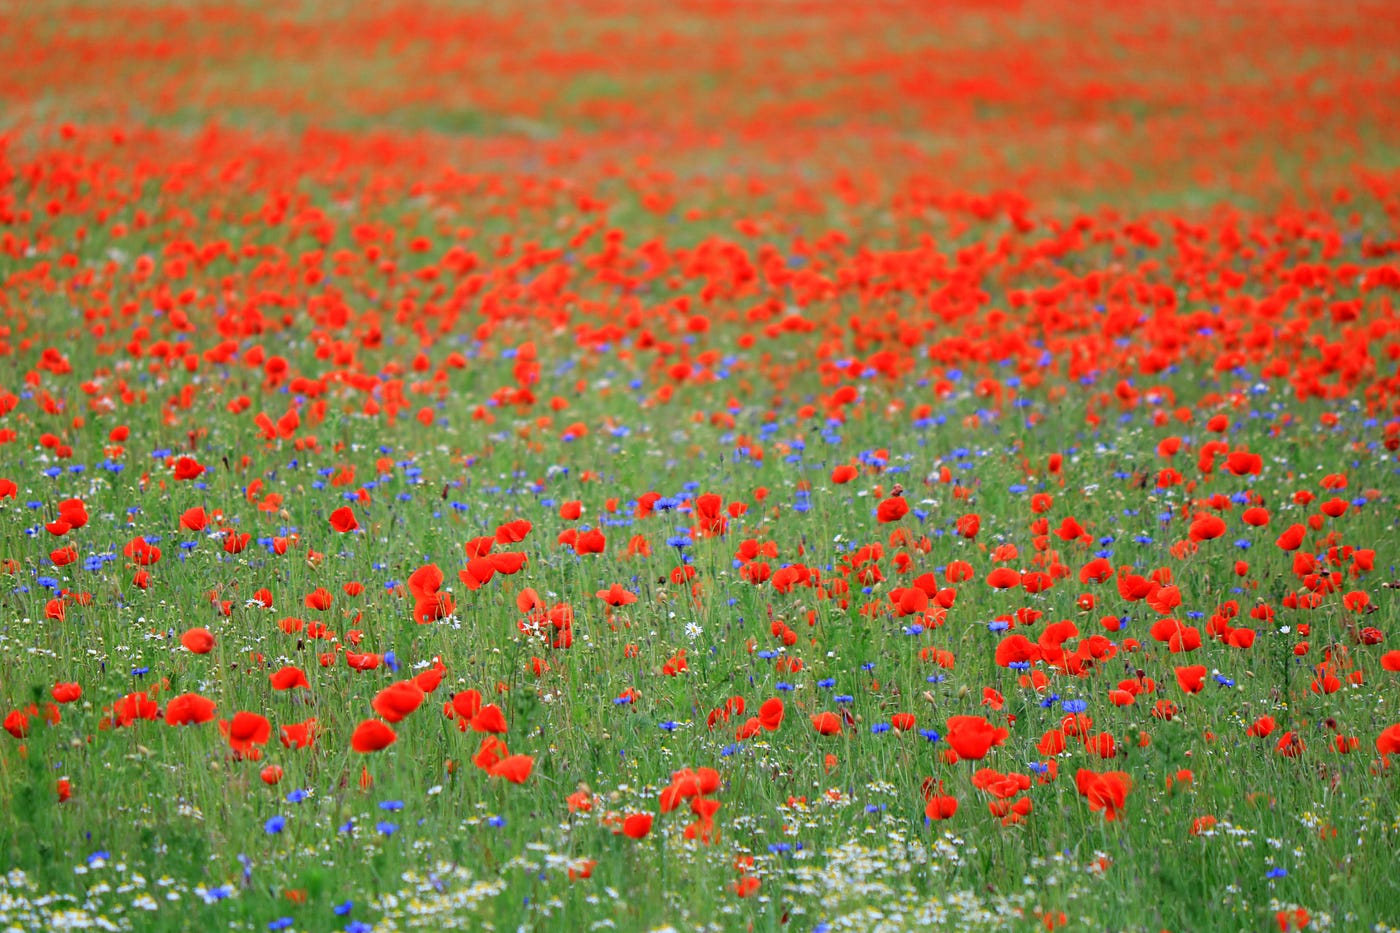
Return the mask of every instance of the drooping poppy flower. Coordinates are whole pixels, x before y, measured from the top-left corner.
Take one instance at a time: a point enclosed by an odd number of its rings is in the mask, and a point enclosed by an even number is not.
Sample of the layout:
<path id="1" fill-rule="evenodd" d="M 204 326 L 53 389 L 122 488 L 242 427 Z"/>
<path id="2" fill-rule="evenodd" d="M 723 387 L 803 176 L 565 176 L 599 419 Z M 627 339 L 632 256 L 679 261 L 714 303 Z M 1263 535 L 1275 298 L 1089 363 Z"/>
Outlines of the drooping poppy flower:
<path id="1" fill-rule="evenodd" d="M 814 730 L 825 737 L 840 733 L 842 729 L 841 718 L 831 711 L 825 711 L 811 716 L 811 720 Z"/>
<path id="2" fill-rule="evenodd" d="M 395 742 L 397 738 L 396 734 L 388 725 L 377 719 L 366 719 L 359 724 L 354 731 L 351 738 L 351 747 L 355 752 L 366 754 L 382 750 Z"/>
<path id="3" fill-rule="evenodd" d="M 329 523 L 333 530 L 343 534 L 355 531 L 360 527 L 352 509 L 347 506 L 343 506 L 334 510 L 329 517 Z"/>
<path id="4" fill-rule="evenodd" d="M 208 525 L 208 516 L 203 507 L 195 507 L 186 510 L 180 515 L 180 526 L 192 532 L 202 532 Z"/>

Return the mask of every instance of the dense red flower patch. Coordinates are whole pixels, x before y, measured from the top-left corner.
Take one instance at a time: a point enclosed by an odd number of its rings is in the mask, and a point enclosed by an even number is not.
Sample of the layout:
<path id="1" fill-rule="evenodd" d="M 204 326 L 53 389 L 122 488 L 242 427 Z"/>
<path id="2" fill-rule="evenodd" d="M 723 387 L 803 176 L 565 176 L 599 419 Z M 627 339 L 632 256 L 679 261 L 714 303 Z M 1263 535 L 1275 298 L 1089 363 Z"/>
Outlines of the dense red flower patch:
<path id="1" fill-rule="evenodd" d="M 411 872 L 480 857 L 476 902 L 522 882 L 624 887 L 656 857 L 686 858 L 687 871 L 654 881 L 656 918 L 703 888 L 710 912 L 780 904 L 783 919 L 840 916 L 854 839 L 924 839 L 887 860 L 957 865 L 982 893 L 1013 888 L 1051 862 L 1120 886 L 996 906 L 1050 930 L 1071 921 L 1199 928 L 1204 907 L 1169 896 L 1188 885 L 1227 905 L 1234 922 L 1304 929 L 1354 855 L 1326 848 L 1338 836 L 1391 852 L 1375 802 L 1395 792 L 1394 495 L 1400 437 L 1399 22 L 1384 4 L 1247 4 L 1229 17 L 1212 4 L 636 4 L 611 2 L 458 11 L 441 5 L 356 5 L 334 19 L 274 7 L 68 6 L 16 15 L 0 37 L 0 443 L 1 791 L 23 802 L 0 820 L 3 860 L 24 875 L 52 860 L 106 864 L 109 845 L 157 878 L 180 825 L 152 808 L 203 821 L 220 848 L 184 895 L 211 905 L 249 888 L 246 923 L 280 930 L 287 903 L 311 911 L 331 883 L 293 858 L 297 844 L 352 865 L 334 897 L 350 899 L 370 875 L 442 891 Z M 1258 833 L 1247 879 L 1218 867 L 1236 856 L 1173 854 Z M 501 922 L 555 909 L 531 887 Z M 1391 887 L 1336 910 L 1383 910 Z M 397 917 L 376 883 L 375 917 Z"/>

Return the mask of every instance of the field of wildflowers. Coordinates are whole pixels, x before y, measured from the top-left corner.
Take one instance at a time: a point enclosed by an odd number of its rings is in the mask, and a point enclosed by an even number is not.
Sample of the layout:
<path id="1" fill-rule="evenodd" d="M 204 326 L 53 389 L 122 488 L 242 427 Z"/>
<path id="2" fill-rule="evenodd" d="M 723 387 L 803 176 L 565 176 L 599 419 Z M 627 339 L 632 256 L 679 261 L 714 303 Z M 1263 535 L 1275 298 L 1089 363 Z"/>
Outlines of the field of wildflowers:
<path id="1" fill-rule="evenodd" d="M 0 882 L 0 930 L 906 930 L 1390 930 L 1400 927 L 1400 536 L 1400 21 L 1389 2 L 707 2 L 94 3 L 61 0 L 9 8 L 0 35 Z"/>

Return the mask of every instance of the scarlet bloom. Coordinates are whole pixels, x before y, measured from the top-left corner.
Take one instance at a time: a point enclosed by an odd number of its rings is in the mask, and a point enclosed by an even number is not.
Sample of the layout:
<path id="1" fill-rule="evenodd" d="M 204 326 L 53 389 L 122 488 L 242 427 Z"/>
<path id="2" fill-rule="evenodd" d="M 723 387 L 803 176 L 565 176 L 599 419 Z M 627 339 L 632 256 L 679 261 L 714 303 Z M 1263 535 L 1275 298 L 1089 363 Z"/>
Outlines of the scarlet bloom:
<path id="1" fill-rule="evenodd" d="M 144 691 L 130 693 L 118 700 L 110 709 L 110 723 L 119 726 L 129 726 L 137 720 L 155 720 L 159 713 L 158 704 Z"/>
<path id="2" fill-rule="evenodd" d="M 596 597 L 609 605 L 614 607 L 632 604 L 637 601 L 637 595 L 627 590 L 620 584 L 614 582 L 609 589 L 596 591 Z"/>
<path id="3" fill-rule="evenodd" d="M 299 688 L 309 689 L 310 685 L 304 672 L 293 666 L 285 666 L 270 676 L 271 687 L 277 691 L 284 691 Z"/>
<path id="4" fill-rule="evenodd" d="M 342 534 L 355 531 L 360 527 L 352 509 L 347 506 L 335 509 L 329 516 L 329 523 L 334 530 Z"/>
<path id="5" fill-rule="evenodd" d="M 1262 527 L 1268 524 L 1270 520 L 1270 514 L 1267 509 L 1259 506 L 1255 506 L 1244 510 L 1241 516 L 1242 521 L 1247 524 L 1256 527 Z"/>
<path id="6" fill-rule="evenodd" d="M 606 538 L 599 529 L 591 529 L 579 534 L 574 542 L 574 549 L 578 554 L 603 553 L 606 548 Z"/>
<path id="7" fill-rule="evenodd" d="M 785 707 L 781 699 L 775 697 L 766 701 L 760 706 L 758 720 L 763 729 L 769 731 L 775 731 L 780 727 L 785 715 Z"/>
<path id="8" fill-rule="evenodd" d="M 197 627 L 186 631 L 181 637 L 181 644 L 190 652 L 196 654 L 205 654 L 211 651 L 215 643 L 214 637 L 206 628 Z"/>
<path id="9" fill-rule="evenodd" d="M 1276 751 L 1283 756 L 1292 758 L 1301 755 L 1306 749 L 1306 745 L 1298 734 L 1292 731 L 1287 731 L 1279 740 L 1276 745 Z"/>
<path id="10" fill-rule="evenodd" d="M 123 553 L 135 563 L 141 566 L 155 565 L 161 559 L 162 553 L 160 548 L 147 542 L 144 537 L 137 536 L 130 541 L 124 548 Z"/>
<path id="11" fill-rule="evenodd" d="M 73 702 L 82 697 L 82 688 L 77 682 L 57 682 L 50 691 L 55 702 L 62 704 Z"/>
<path id="12" fill-rule="evenodd" d="M 203 507 L 194 507 L 183 512 L 180 519 L 180 524 L 183 528 L 195 532 L 203 531 L 207 525 L 208 517 Z"/>
<path id="13" fill-rule="evenodd" d="M 183 481 L 193 480 L 205 472 L 205 467 L 200 464 L 193 458 L 186 456 L 179 457 L 174 466 L 174 480 Z"/>
<path id="14" fill-rule="evenodd" d="M 1182 667 L 1177 667 L 1175 671 L 1178 684 L 1185 693 L 1192 694 L 1199 693 L 1203 689 L 1207 670 L 1202 664 Z"/>
<path id="15" fill-rule="evenodd" d="M 826 736 L 837 734 L 842 730 L 841 718 L 831 711 L 827 711 L 811 716 L 812 725 L 819 734 Z"/>
<path id="16" fill-rule="evenodd" d="M 943 820 L 951 818 L 956 814 L 958 807 L 958 802 L 956 798 L 950 795 L 933 795 L 928 798 L 926 806 L 926 816 L 932 820 Z"/>
<path id="17" fill-rule="evenodd" d="M 503 734 L 508 731 L 507 726 L 502 710 L 493 703 L 480 708 L 470 720 L 470 728 L 474 731 L 495 734 Z"/>
<path id="18" fill-rule="evenodd" d="M 210 721 L 214 718 L 216 707 L 214 701 L 195 693 L 188 693 L 172 698 L 167 704 L 165 714 L 165 722 L 170 725 L 201 724 Z"/>
<path id="19" fill-rule="evenodd" d="M 909 507 L 902 496 L 894 496 L 884 500 L 877 506 L 877 520 L 881 523 L 890 523 L 898 521 L 908 513 Z"/>
<path id="20" fill-rule="evenodd" d="M 1076 786 L 1080 794 L 1086 798 L 1091 810 L 1102 811 L 1106 821 L 1116 821 L 1125 804 L 1126 796 L 1132 787 L 1132 780 L 1126 773 L 1117 771 L 1100 774 L 1086 769 L 1079 769 L 1076 775 Z"/>
<path id="21" fill-rule="evenodd" d="M 314 717 L 299 723 L 286 724 L 280 728 L 280 741 L 286 748 L 308 748 L 314 744 L 317 721 Z"/>
<path id="22" fill-rule="evenodd" d="M 1191 525 L 1188 533 L 1191 541 L 1202 541 L 1218 538 L 1225 534 L 1227 527 L 1224 520 L 1215 515 L 1208 514 L 1198 517 Z"/>
<path id="23" fill-rule="evenodd" d="M 949 718 L 947 725 L 947 741 L 960 758 L 968 760 L 980 760 L 987 754 L 991 747 L 1002 744 L 1009 735 L 1009 730 L 995 727 L 984 718 L 973 716 L 954 716 Z"/>
<path id="24" fill-rule="evenodd" d="M 831 482 L 838 485 L 847 483 L 856 478 L 857 474 L 857 468 L 848 464 L 843 464 L 834 468 L 831 477 Z"/>
<path id="25" fill-rule="evenodd" d="M 623 820 L 622 832 L 630 838 L 639 840 L 648 835 L 652 828 L 654 820 L 652 814 L 636 813 L 628 816 Z"/>
<path id="26" fill-rule="evenodd" d="M 534 763 L 533 757 L 521 754 L 517 754 L 505 758 L 493 765 L 488 772 L 491 776 L 501 777 L 515 784 L 523 784 L 529 777 L 532 772 Z"/>
<path id="27" fill-rule="evenodd" d="M 1295 551 L 1300 548 L 1306 532 L 1305 526 L 1295 523 L 1282 533 L 1276 540 L 1276 545 L 1281 549 L 1287 551 Z"/>
<path id="28" fill-rule="evenodd" d="M 256 747 L 266 744 L 271 734 L 271 724 L 265 717 L 251 712 L 241 711 L 235 713 L 231 721 L 219 720 L 219 731 L 227 738 L 232 749 L 239 754 L 254 760 L 260 757 L 261 751 Z"/>
<path id="29" fill-rule="evenodd" d="M 371 703 L 372 709 L 387 722 L 396 723 L 405 718 L 419 707 L 425 698 L 425 694 L 413 680 L 394 682 L 376 694 Z"/>
<path id="30" fill-rule="evenodd" d="M 1004 567 L 995 568 L 988 576 L 987 581 L 988 585 L 997 589 L 1009 589 L 1021 585 L 1021 573 L 1013 569 Z"/>
<path id="31" fill-rule="evenodd" d="M 1376 747 L 1381 756 L 1387 758 L 1392 754 L 1400 753 L 1400 722 L 1388 727 L 1380 733 L 1376 741 Z"/>
<path id="32" fill-rule="evenodd" d="M 387 725 L 376 719 L 366 719 L 359 724 L 354 731 L 351 738 L 351 745 L 353 750 L 360 753 L 368 753 L 381 750 L 396 742 L 397 734 Z"/>
<path id="33" fill-rule="evenodd" d="M 310 593 L 305 596 L 304 603 L 308 608 L 318 611 L 325 611 L 329 609 L 333 603 L 333 597 L 331 593 L 324 588 L 318 587 Z"/>

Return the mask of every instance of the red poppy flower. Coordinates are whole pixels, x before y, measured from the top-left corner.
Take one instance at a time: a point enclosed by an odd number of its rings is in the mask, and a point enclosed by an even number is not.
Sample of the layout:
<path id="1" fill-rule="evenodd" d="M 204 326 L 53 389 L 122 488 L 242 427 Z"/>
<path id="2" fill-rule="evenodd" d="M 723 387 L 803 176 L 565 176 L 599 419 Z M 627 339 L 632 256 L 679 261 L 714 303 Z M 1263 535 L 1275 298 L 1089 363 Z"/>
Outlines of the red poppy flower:
<path id="1" fill-rule="evenodd" d="M 1176 667 L 1175 672 L 1177 681 L 1181 689 L 1188 694 L 1194 694 L 1199 692 L 1203 689 L 1207 670 L 1202 664 L 1183 667 Z"/>
<path id="2" fill-rule="evenodd" d="M 532 772 L 534 764 L 534 758 L 527 755 L 517 754 L 505 758 L 490 767 L 488 773 L 492 776 L 501 777 L 515 784 L 523 784 L 529 777 Z"/>
<path id="3" fill-rule="evenodd" d="M 181 643 L 189 652 L 196 654 L 205 654 L 210 652 L 214 646 L 215 642 L 214 636 L 206 629 L 201 627 L 197 627 L 187 630 L 181 637 Z"/>
<path id="4" fill-rule="evenodd" d="M 51 688 L 51 694 L 55 702 L 62 704 L 74 702 L 82 697 L 82 687 L 76 682 L 58 682 Z"/>
<path id="5" fill-rule="evenodd" d="M 162 553 L 160 548 L 147 542 L 144 537 L 138 536 L 130 541 L 123 549 L 123 553 L 135 563 L 141 566 L 155 565 L 161 559 Z"/>
<path id="6" fill-rule="evenodd" d="M 251 712 L 241 711 L 235 713 L 231 721 L 219 720 L 219 731 L 227 738 L 232 749 L 243 756 L 256 760 L 261 754 L 257 746 L 265 745 L 271 734 L 271 724 L 265 717 Z"/>
<path id="7" fill-rule="evenodd" d="M 877 508 L 877 520 L 881 523 L 892 523 L 898 521 L 908 513 L 909 509 L 908 505 L 902 496 L 894 496 L 881 501 Z"/>
<path id="8" fill-rule="evenodd" d="M 200 724 L 213 720 L 217 706 L 214 701 L 195 693 L 187 693 L 173 698 L 166 703 L 165 720 L 168 725 Z"/>
<path id="9" fill-rule="evenodd" d="M 304 672 L 293 666 L 285 666 L 270 676 L 271 687 L 277 691 L 284 691 L 299 688 L 309 689 L 310 685 Z"/>
<path id="10" fill-rule="evenodd" d="M 614 582 L 608 590 L 598 590 L 595 595 L 599 599 L 611 606 L 615 607 L 632 604 L 637 601 L 637 595 L 627 590 L 620 584 Z"/>
<path id="11" fill-rule="evenodd" d="M 824 736 L 836 735 L 842 731 L 842 723 L 840 717 L 829 711 L 810 716 L 814 730 Z"/>
<path id="12" fill-rule="evenodd" d="M 1379 753 L 1385 759 L 1390 755 L 1400 753 L 1400 722 L 1388 727 L 1380 733 L 1376 741 L 1376 746 Z"/>
<path id="13" fill-rule="evenodd" d="M 381 717 L 389 723 L 398 723 L 417 709 L 425 698 L 425 694 L 412 679 L 393 683 L 377 693 L 371 702 L 372 709 Z"/>
<path id="14" fill-rule="evenodd" d="M 622 822 L 622 832 L 630 838 L 640 840 L 649 834 L 653 825 L 654 818 L 651 814 L 643 813 L 635 813 L 627 816 Z"/>
<path id="15" fill-rule="evenodd" d="M 1190 540 L 1198 542 L 1218 538 L 1225 534 L 1227 527 L 1225 521 L 1218 516 L 1211 514 L 1205 514 L 1196 518 L 1190 526 L 1188 533 Z"/>
<path id="16" fill-rule="evenodd" d="M 335 509 L 329 516 L 329 522 L 333 530 L 342 534 L 355 531 L 360 527 L 352 509 L 347 506 Z"/>
<path id="17" fill-rule="evenodd" d="M 1076 775 L 1076 786 L 1080 794 L 1086 798 L 1091 810 L 1103 812 L 1105 820 L 1114 821 L 1118 819 L 1125 804 L 1127 794 L 1132 789 L 1132 779 L 1124 772 L 1117 771 L 1100 774 L 1086 769 L 1079 769 Z"/>
<path id="18" fill-rule="evenodd" d="M 776 731 L 782 724 L 785 714 L 785 707 L 781 699 L 775 697 L 767 700 L 760 706 L 758 718 L 760 724 L 766 731 Z"/>
<path id="19" fill-rule="evenodd" d="M 313 717 L 299 723 L 294 723 L 281 726 L 279 732 L 280 741 L 286 748 L 309 748 L 314 744 L 317 724 L 317 720 Z"/>
<path id="20" fill-rule="evenodd" d="M 473 731 L 497 734 L 503 734 L 508 731 L 507 726 L 502 710 L 493 703 L 480 708 L 470 720 L 470 727 Z"/>
<path id="21" fill-rule="evenodd" d="M 195 479 L 205 472 L 205 467 L 200 464 L 193 458 L 186 456 L 181 456 L 176 461 L 174 467 L 174 479 L 178 481 L 186 481 Z"/>
<path id="22" fill-rule="evenodd" d="M 982 717 L 970 716 L 952 716 L 947 721 L 947 740 L 950 746 L 962 760 L 980 760 L 987 754 L 991 747 L 1002 744 L 1009 735 L 1009 730 L 995 727 Z"/>
<path id="23" fill-rule="evenodd" d="M 999 567 L 990 572 L 987 578 L 987 584 L 996 589 L 1009 589 L 1021 585 L 1021 575 L 1019 571 L 1005 567 Z"/>
<path id="24" fill-rule="evenodd" d="M 366 719 L 359 724 L 354 731 L 351 738 L 351 746 L 354 751 L 360 753 L 369 753 L 379 751 L 394 743 L 397 738 L 396 733 L 387 725 L 377 719 Z"/>

